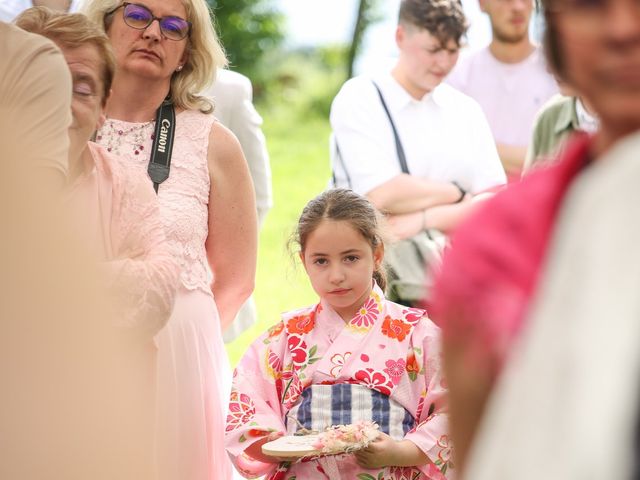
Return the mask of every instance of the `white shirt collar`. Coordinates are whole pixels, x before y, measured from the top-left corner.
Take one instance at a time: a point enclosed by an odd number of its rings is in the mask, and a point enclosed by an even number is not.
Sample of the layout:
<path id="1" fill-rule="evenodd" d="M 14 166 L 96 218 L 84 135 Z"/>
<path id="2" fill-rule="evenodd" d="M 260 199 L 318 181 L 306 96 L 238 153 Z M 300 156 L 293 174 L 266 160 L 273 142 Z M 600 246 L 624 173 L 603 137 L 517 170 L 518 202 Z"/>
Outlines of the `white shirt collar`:
<path id="1" fill-rule="evenodd" d="M 598 118 L 592 115 L 588 112 L 579 98 L 576 98 L 576 113 L 580 129 L 588 133 L 594 133 L 598 130 L 599 126 L 599 122 Z"/>
<path id="2" fill-rule="evenodd" d="M 433 102 L 435 105 L 442 106 L 442 98 L 441 85 L 439 85 L 433 90 L 424 95 L 420 100 L 416 99 L 410 95 L 400 83 L 389 72 L 382 77 L 374 79 L 381 89 L 389 108 L 393 111 L 397 111 L 411 104 Z"/>

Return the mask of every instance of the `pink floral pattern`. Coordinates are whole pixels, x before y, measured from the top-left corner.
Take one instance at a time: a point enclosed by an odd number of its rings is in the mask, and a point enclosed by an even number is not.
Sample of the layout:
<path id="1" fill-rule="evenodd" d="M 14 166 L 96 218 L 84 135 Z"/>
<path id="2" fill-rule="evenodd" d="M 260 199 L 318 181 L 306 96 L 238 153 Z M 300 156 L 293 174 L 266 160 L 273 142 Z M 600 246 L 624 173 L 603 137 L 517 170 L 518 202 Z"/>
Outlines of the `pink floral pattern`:
<path id="1" fill-rule="evenodd" d="M 275 379 L 279 378 L 281 374 L 283 368 L 282 359 L 275 353 L 271 349 L 267 349 L 266 354 L 267 366 L 267 370 L 270 376 Z"/>
<path id="2" fill-rule="evenodd" d="M 281 321 L 269 328 L 268 333 L 268 337 L 269 339 L 273 339 L 274 337 L 278 337 L 284 330 L 284 322 Z"/>
<path id="3" fill-rule="evenodd" d="M 369 297 L 368 299 L 352 319 L 350 323 L 355 326 L 367 329 L 371 328 L 374 324 L 380 312 L 378 304 L 373 297 Z"/>
<path id="4" fill-rule="evenodd" d="M 362 370 L 357 371 L 354 377 L 361 384 L 371 389 L 376 390 L 386 395 L 390 395 L 394 386 L 391 380 L 384 372 L 376 371 L 370 367 Z"/>
<path id="5" fill-rule="evenodd" d="M 288 470 L 288 466 L 282 465 L 281 465 L 277 467 L 277 468 L 273 473 L 273 474 L 269 476 L 267 480 L 286 480 L 286 473 Z"/>
<path id="6" fill-rule="evenodd" d="M 296 335 L 292 335 L 288 337 L 287 346 L 290 352 L 293 361 L 298 367 L 306 362 L 308 356 L 307 351 L 307 344 L 303 341 L 302 337 Z"/>
<path id="7" fill-rule="evenodd" d="M 251 421 L 254 417 L 256 412 L 254 403 L 248 395 L 234 391 L 233 391 L 231 395 L 229 406 L 229 412 L 227 418 L 226 432 L 230 432 Z"/>
<path id="8" fill-rule="evenodd" d="M 394 480 L 414 480 L 419 473 L 415 468 L 411 467 L 402 467 L 394 466 L 389 469 L 390 478 Z"/>
<path id="9" fill-rule="evenodd" d="M 451 454 L 452 450 L 450 441 L 448 435 L 443 435 L 437 440 L 437 445 L 440 449 L 438 454 L 438 458 L 444 463 L 448 463 L 451 458 Z"/>
<path id="10" fill-rule="evenodd" d="M 385 362 L 385 367 L 384 372 L 391 378 L 393 385 L 398 385 L 405 373 L 406 369 L 406 363 L 404 359 L 392 360 L 390 359 Z"/>
<path id="11" fill-rule="evenodd" d="M 386 316 L 383 322 L 381 332 L 386 336 L 392 339 L 396 339 L 399 341 L 403 341 L 412 330 L 412 326 L 401 319 L 394 319 L 390 316 Z"/>
<path id="12" fill-rule="evenodd" d="M 447 476 L 445 474 L 447 469 L 453 467 L 445 466 L 442 470 L 434 464 L 429 464 L 427 467 L 427 477 L 431 480 L 447 480 Z"/>
<path id="13" fill-rule="evenodd" d="M 352 354 L 351 352 L 346 352 L 343 354 L 336 354 L 331 357 L 331 363 L 335 366 L 331 368 L 330 373 L 334 378 L 337 378 L 342 370 L 346 362 Z"/>
<path id="14" fill-rule="evenodd" d="M 438 449 L 437 458 L 433 463 L 429 465 L 433 472 L 432 478 L 439 480 L 446 480 L 445 474 L 446 474 L 448 470 L 455 468 L 452 459 L 452 448 L 449 436 L 445 434 L 439 437 L 436 444 L 436 448 Z"/>
<path id="15" fill-rule="evenodd" d="M 286 371 L 282 373 L 281 379 L 279 379 L 280 385 L 279 391 L 281 392 L 281 401 L 285 408 L 290 409 L 295 404 L 302 392 L 304 387 L 298 375 L 292 371 Z"/>
<path id="16" fill-rule="evenodd" d="M 403 310 L 405 321 L 411 325 L 416 325 L 425 315 L 425 311 L 420 309 L 412 308 L 408 308 Z"/>
<path id="17" fill-rule="evenodd" d="M 420 366 L 416 359 L 414 350 L 413 349 L 409 351 L 406 362 L 406 369 L 409 376 L 410 380 L 415 382 L 418 378 L 420 371 Z"/>
<path id="18" fill-rule="evenodd" d="M 306 315 L 301 315 L 293 317 L 287 321 L 287 332 L 294 334 L 305 334 L 310 332 L 314 328 L 315 324 L 315 312 L 311 312 L 310 314 Z"/>
<path id="19" fill-rule="evenodd" d="M 426 391 L 422 391 L 419 402 L 417 408 L 415 418 L 421 418 L 425 403 Z"/>

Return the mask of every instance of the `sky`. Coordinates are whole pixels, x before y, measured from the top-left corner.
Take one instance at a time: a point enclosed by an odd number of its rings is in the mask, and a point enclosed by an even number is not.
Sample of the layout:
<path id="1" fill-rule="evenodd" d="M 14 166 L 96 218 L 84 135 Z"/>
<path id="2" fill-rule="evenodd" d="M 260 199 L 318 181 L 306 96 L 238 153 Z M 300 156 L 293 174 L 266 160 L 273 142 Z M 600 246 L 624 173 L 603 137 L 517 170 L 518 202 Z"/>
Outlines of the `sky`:
<path id="1" fill-rule="evenodd" d="M 310 46 L 334 43 L 345 43 L 350 41 L 358 0 L 274 0 L 286 17 L 287 41 L 291 46 Z M 380 0 L 379 7 L 384 19 L 370 27 L 365 38 L 363 51 L 356 64 L 356 73 L 367 73 L 391 66 L 397 54 L 394 40 L 394 35 L 397 19 L 397 13 L 400 0 Z M 489 20 L 479 9 L 478 0 L 462 0 L 464 10 L 470 25 L 467 35 L 468 51 L 483 47 L 490 42 L 491 36 Z M 537 36 L 536 29 L 532 27 L 533 37 Z"/>

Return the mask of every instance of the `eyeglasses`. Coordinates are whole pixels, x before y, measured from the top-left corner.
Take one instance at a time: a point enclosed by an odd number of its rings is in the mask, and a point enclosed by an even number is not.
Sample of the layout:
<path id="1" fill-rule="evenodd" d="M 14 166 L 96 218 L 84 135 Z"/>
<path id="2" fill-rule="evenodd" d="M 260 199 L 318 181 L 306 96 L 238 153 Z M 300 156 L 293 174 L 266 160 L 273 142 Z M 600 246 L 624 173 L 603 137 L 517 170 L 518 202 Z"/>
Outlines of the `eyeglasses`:
<path id="1" fill-rule="evenodd" d="M 132 28 L 140 30 L 144 30 L 150 26 L 155 20 L 158 20 L 161 32 L 164 37 L 170 40 L 178 41 L 184 39 L 189 35 L 191 28 L 191 23 L 184 19 L 176 16 L 157 17 L 145 6 L 133 3 L 124 2 L 117 7 L 106 13 L 105 17 L 112 14 L 123 6 L 123 17 L 125 24 Z"/>

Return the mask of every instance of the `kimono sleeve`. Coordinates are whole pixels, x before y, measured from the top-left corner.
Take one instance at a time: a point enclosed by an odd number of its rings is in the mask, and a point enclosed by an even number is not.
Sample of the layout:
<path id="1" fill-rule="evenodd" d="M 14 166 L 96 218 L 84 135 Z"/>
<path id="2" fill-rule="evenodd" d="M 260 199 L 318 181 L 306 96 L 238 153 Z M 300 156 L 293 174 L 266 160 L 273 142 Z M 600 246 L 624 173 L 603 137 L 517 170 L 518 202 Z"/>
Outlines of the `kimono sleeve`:
<path id="1" fill-rule="evenodd" d="M 413 442 L 427 455 L 431 463 L 418 467 L 427 478 L 432 480 L 450 478 L 453 467 L 451 446 L 448 433 L 447 400 L 447 393 L 445 384 L 442 374 L 441 363 L 440 330 L 429 320 L 425 318 L 416 329 L 416 334 L 414 343 L 422 353 L 423 363 L 421 373 L 425 379 L 425 388 L 421 393 L 416 416 L 417 426 L 405 435 L 405 439 Z M 407 368 L 412 368 L 409 361 Z"/>
<path id="2" fill-rule="evenodd" d="M 272 432 L 287 432 L 283 419 L 283 410 L 280 399 L 279 390 L 286 347 L 286 335 L 284 331 L 284 323 L 280 322 L 254 342 L 245 354 L 234 372 L 232 388 L 225 434 L 225 446 L 236 468 L 249 479 L 270 473 L 276 469 L 278 463 L 266 464 L 250 457 L 244 452 L 248 447 Z"/>

